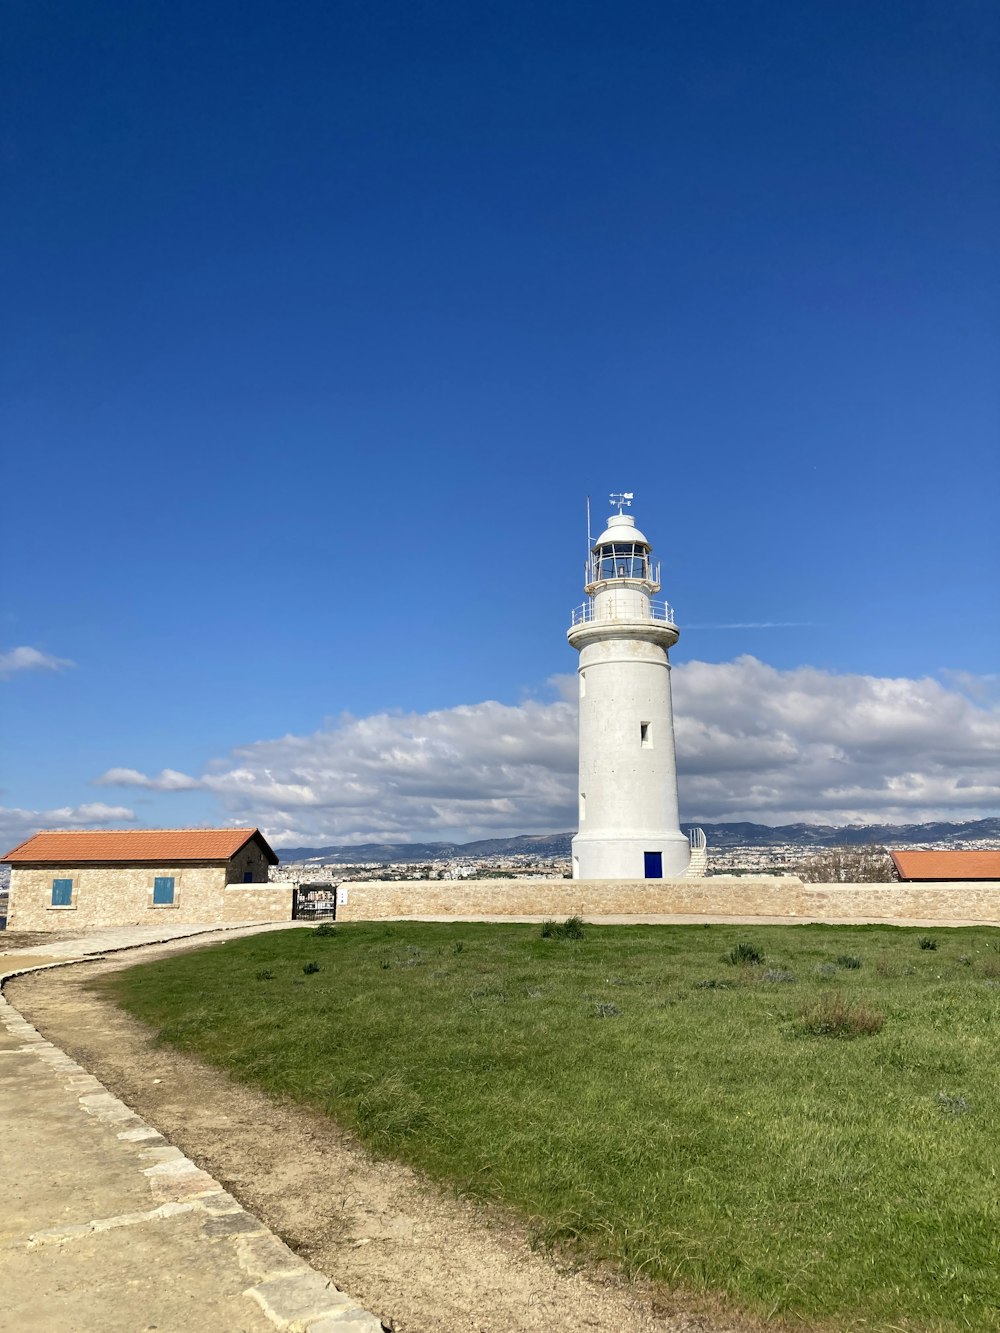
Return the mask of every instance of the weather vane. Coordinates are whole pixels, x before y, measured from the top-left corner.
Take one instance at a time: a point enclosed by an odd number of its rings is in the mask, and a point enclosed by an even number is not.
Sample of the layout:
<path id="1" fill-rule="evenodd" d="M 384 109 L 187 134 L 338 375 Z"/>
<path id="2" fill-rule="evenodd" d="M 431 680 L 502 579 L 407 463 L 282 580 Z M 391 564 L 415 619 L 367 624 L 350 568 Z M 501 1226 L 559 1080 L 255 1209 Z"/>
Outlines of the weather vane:
<path id="1" fill-rule="evenodd" d="M 610 501 L 612 505 L 617 505 L 619 514 L 623 512 L 623 507 L 630 507 L 634 497 L 634 493 L 612 493 L 610 496 Z"/>

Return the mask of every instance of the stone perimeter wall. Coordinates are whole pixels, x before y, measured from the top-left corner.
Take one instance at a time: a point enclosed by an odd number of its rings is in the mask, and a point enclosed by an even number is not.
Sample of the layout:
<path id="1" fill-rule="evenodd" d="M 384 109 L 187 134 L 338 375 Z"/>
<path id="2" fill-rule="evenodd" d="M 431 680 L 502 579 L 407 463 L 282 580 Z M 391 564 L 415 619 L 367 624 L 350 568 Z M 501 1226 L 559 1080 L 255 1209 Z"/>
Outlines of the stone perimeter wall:
<path id="1" fill-rule="evenodd" d="M 656 915 L 797 917 L 805 921 L 895 919 L 978 922 L 1000 925 L 1000 884 L 983 882 L 867 885 L 804 884 L 795 877 L 712 877 L 703 879 L 650 881 L 574 880 L 478 880 L 346 882 L 347 902 L 337 905 L 338 921 L 391 919 L 406 916 L 542 916 Z M 292 883 L 227 884 L 224 865 L 179 867 L 87 867 L 83 868 L 15 867 L 12 871 L 9 930 L 60 931 L 116 925 L 147 925 L 161 919 L 177 924 L 281 921 L 291 919 Z M 172 875 L 175 880 L 175 905 L 168 907 L 151 905 L 154 875 Z M 51 907 L 52 878 L 74 879 L 72 907 Z"/>
<path id="2" fill-rule="evenodd" d="M 181 867 L 159 866 L 137 867 L 19 867 L 12 867 L 8 929 L 16 931 L 67 931 L 104 926 L 151 925 L 161 920 L 173 924 L 231 923 L 235 922 L 256 923 L 291 919 L 292 884 L 227 884 L 226 865 L 187 865 Z M 175 881 L 174 905 L 152 905 L 154 877 L 171 875 Z M 73 880 L 71 907 L 52 907 L 52 881 L 56 878 Z"/>
<path id="3" fill-rule="evenodd" d="M 682 914 L 703 917 L 736 915 L 798 917 L 805 921 L 895 919 L 980 922 L 1000 925 L 1000 883 L 846 884 L 803 884 L 797 877 L 715 877 L 698 880 L 627 881 L 593 880 L 523 880 L 381 881 L 344 883 L 348 902 L 337 905 L 337 921 L 375 920 L 418 915 L 465 917 L 483 915 L 539 916 L 557 918 L 572 916 Z"/>

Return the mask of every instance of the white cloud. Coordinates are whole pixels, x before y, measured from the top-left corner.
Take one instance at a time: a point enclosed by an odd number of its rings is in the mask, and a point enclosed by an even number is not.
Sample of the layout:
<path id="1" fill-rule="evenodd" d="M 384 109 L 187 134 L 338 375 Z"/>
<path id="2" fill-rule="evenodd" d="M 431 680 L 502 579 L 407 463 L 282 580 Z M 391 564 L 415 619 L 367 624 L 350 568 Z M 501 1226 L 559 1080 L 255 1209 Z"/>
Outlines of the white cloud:
<path id="1" fill-rule="evenodd" d="M 959 690 L 937 680 L 840 675 L 808 667 L 781 671 L 748 656 L 725 664 L 690 662 L 673 669 L 682 816 L 685 820 L 848 823 L 977 818 L 1000 811 L 1000 709 L 977 699 L 967 677 Z M 289 735 L 240 747 L 197 780 L 167 769 L 156 779 L 131 770 L 110 770 L 100 781 L 129 776 L 132 784 L 174 791 L 198 785 L 216 794 L 229 817 L 263 826 L 278 845 L 429 837 L 442 840 L 575 828 L 577 758 L 575 676 L 549 682 L 563 696 L 554 702 L 528 701 L 513 707 L 490 701 L 427 713 L 383 713 L 364 718 L 345 716 L 310 736 Z"/>
<path id="2" fill-rule="evenodd" d="M 9 850 L 40 829 L 102 828 L 112 824 L 136 821 L 136 815 L 132 809 L 122 806 L 113 806 L 95 802 L 72 807 L 66 806 L 43 810 L 32 810 L 0 807 L 0 841 L 3 845 L 3 851 Z"/>
<path id="3" fill-rule="evenodd" d="M 102 786 L 130 786 L 165 792 L 195 790 L 203 785 L 199 780 L 173 769 L 165 768 L 156 776 L 149 776 L 135 769 L 117 767 L 108 770 L 93 781 L 93 785 Z"/>
<path id="4" fill-rule="evenodd" d="M 545 831 L 566 823 L 567 793 L 573 793 L 576 762 L 575 706 L 565 702 L 546 704 L 530 701 L 515 707 L 488 702 L 422 714 L 378 714 L 366 718 L 342 717 L 335 725 L 307 737 L 288 736 L 239 748 L 231 761 L 214 764 L 202 781 L 232 813 L 254 810 L 279 842 L 293 843 L 305 837 L 348 841 L 403 840 L 412 835 L 467 839 L 512 831 Z"/>
<path id="5" fill-rule="evenodd" d="M 978 675 L 964 671 L 946 669 L 940 673 L 942 678 L 980 703 L 1000 703 L 1000 673 L 986 673 Z"/>
<path id="6" fill-rule="evenodd" d="M 932 818 L 981 818 L 1000 809 L 1000 711 L 934 679 L 884 678 L 851 674 L 839 675 L 806 667 L 781 672 L 749 656 L 724 664 L 691 663 L 675 672 L 675 706 L 682 802 L 688 815 L 705 820 L 756 820 L 760 822 L 920 822 Z"/>
<path id="7" fill-rule="evenodd" d="M 35 648 L 27 646 L 18 646 L 0 655 L 0 679 L 8 679 L 20 672 L 35 670 L 50 670 L 57 671 L 73 667 L 75 663 L 68 659 L 59 658 Z"/>

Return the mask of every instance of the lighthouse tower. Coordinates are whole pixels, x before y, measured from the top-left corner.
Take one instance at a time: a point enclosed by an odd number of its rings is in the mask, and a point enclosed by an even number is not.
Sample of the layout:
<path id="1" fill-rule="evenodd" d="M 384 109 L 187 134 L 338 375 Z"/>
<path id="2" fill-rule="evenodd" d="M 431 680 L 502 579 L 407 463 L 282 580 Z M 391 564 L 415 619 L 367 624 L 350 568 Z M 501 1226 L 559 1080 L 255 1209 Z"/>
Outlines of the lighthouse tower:
<path id="1" fill-rule="evenodd" d="M 567 639 L 579 654 L 579 832 L 572 842 L 573 877 L 588 879 L 633 879 L 683 876 L 688 870 L 692 848 L 679 826 L 675 749 L 668 650 L 680 637 L 670 605 L 652 598 L 660 591 L 659 566 L 652 566 L 650 543 L 624 509 L 631 505 L 631 493 L 611 496 L 618 510 L 589 550 L 585 588 L 589 600 L 574 612 Z"/>

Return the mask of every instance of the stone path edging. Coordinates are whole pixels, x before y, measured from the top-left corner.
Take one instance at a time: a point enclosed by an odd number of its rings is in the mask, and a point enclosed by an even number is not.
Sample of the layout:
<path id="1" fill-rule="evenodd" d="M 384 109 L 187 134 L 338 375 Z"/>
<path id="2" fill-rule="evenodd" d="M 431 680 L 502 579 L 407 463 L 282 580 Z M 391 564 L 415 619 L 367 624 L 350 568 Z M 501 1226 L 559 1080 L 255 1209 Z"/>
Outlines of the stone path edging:
<path id="1" fill-rule="evenodd" d="M 124 949 L 108 949 L 86 956 L 0 972 L 0 1020 L 12 1038 L 21 1040 L 16 1053 L 33 1055 L 39 1063 L 39 1075 L 53 1074 L 76 1100 L 82 1112 L 113 1129 L 119 1142 L 134 1150 L 136 1170 L 147 1178 L 151 1196 L 151 1209 L 37 1231 L 28 1236 L 27 1249 L 67 1244 L 86 1236 L 188 1213 L 199 1218 L 205 1241 L 230 1240 L 236 1261 L 250 1281 L 243 1294 L 256 1303 L 280 1333 L 384 1333 L 385 1325 L 298 1256 L 211 1177 L 61 1049 L 43 1037 L 3 994 L 3 986 L 13 977 L 88 960 Z M 129 949 L 185 937 L 173 934 L 165 940 L 122 946 Z M 213 933 L 197 929 L 192 935 Z"/>

